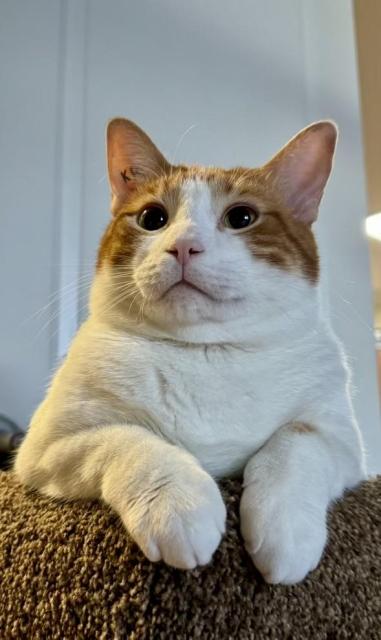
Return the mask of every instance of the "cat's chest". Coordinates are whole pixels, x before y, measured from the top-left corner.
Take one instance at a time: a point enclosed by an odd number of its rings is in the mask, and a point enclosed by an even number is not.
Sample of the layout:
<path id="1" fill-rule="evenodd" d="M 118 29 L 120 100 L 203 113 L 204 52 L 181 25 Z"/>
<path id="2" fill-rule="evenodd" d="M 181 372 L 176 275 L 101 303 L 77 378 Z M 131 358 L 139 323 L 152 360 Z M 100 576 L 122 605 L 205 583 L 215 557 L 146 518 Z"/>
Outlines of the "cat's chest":
<path id="1" fill-rule="evenodd" d="M 254 409 L 259 414 L 261 410 L 261 399 L 266 393 L 265 384 L 261 392 L 253 380 L 255 368 L 249 358 L 235 357 L 209 347 L 202 352 L 194 350 L 177 358 L 167 357 L 153 363 L 150 374 L 146 379 L 147 390 L 151 387 L 152 393 L 150 404 L 160 414 L 165 415 L 168 422 L 173 418 L 182 418 L 187 430 L 195 432 L 201 429 L 205 440 L 209 437 L 213 440 L 219 424 L 221 437 L 226 432 L 225 425 L 229 424 L 232 430 L 241 427 L 248 422 Z"/>
<path id="2" fill-rule="evenodd" d="M 109 354 L 107 383 L 125 405 L 127 417 L 139 420 L 174 443 L 184 446 L 198 457 L 208 469 L 218 475 L 239 469 L 245 459 L 265 441 L 276 427 L 286 419 L 294 401 L 295 392 L 290 381 L 290 368 L 280 361 L 276 353 L 266 355 L 239 349 L 226 349 L 219 347 L 192 347 L 184 348 L 168 346 L 136 345 L 132 344 Z"/>

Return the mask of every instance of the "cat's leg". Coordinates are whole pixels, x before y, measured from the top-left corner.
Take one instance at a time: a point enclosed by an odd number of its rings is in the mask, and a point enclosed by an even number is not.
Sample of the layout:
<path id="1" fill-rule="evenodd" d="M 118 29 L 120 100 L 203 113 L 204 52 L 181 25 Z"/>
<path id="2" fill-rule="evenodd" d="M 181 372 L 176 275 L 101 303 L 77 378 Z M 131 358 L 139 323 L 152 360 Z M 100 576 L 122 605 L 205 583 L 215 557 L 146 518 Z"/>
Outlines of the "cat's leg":
<path id="1" fill-rule="evenodd" d="M 163 440 L 140 426 L 110 426 L 82 429 L 75 434 L 59 437 L 54 440 L 40 435 L 39 424 L 32 429 L 21 446 L 15 462 L 15 471 L 20 480 L 52 497 L 81 498 L 85 497 L 102 499 L 119 513 L 128 531 L 148 558 L 153 561 L 162 559 L 170 565 L 180 568 L 189 568 L 208 563 L 219 543 L 225 527 L 226 510 L 219 489 L 210 475 L 202 469 L 197 460 L 187 452 Z"/>
<path id="2" fill-rule="evenodd" d="M 337 416 L 328 416 L 318 425 L 308 421 L 290 423 L 278 430 L 249 461 L 244 472 L 244 488 L 240 506 L 241 528 L 246 548 L 256 566 L 268 582 L 288 584 L 299 582 L 317 566 L 325 546 L 327 535 L 326 520 L 327 508 L 332 500 L 341 496 L 344 490 L 355 485 L 365 477 L 365 473 L 360 438 L 356 427 L 350 419 L 343 418 L 341 422 Z"/>

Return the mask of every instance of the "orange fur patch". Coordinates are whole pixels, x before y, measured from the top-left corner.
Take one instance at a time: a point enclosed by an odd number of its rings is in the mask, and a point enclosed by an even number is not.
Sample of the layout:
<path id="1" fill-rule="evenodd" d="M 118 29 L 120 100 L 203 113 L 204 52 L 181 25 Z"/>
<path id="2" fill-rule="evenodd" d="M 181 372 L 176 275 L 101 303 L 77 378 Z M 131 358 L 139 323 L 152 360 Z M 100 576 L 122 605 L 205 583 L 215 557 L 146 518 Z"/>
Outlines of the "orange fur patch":
<path id="1" fill-rule="evenodd" d="M 140 238 L 140 231 L 129 225 L 126 220 L 124 214 L 118 214 L 109 224 L 103 236 L 98 250 L 97 265 L 98 270 L 106 261 L 109 265 L 116 266 L 121 266 L 129 264 L 133 257 Z"/>

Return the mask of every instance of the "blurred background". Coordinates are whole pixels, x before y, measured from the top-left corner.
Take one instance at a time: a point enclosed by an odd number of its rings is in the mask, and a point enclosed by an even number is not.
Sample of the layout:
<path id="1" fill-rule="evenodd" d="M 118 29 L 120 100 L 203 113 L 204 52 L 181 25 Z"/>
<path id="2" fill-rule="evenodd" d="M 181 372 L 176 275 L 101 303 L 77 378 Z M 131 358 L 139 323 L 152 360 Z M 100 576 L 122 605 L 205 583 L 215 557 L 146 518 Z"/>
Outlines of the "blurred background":
<path id="1" fill-rule="evenodd" d="M 381 160 L 381 2 L 373 0 L 213 0 L 0 0 L 0 413 L 24 429 L 43 394 L 54 368 L 65 353 L 73 333 L 86 315 L 87 292 L 93 269 L 98 239 L 108 220 L 109 193 L 105 171 L 104 130 L 108 118 L 124 114 L 145 129 L 171 161 L 233 166 L 261 164 L 301 128 L 316 119 L 331 118 L 337 121 L 341 132 L 334 173 L 328 186 L 317 228 L 322 253 L 324 303 L 336 331 L 346 347 L 353 370 L 355 408 L 366 442 L 370 472 L 381 472 L 381 430 L 376 348 L 381 346 L 381 213 Z"/>

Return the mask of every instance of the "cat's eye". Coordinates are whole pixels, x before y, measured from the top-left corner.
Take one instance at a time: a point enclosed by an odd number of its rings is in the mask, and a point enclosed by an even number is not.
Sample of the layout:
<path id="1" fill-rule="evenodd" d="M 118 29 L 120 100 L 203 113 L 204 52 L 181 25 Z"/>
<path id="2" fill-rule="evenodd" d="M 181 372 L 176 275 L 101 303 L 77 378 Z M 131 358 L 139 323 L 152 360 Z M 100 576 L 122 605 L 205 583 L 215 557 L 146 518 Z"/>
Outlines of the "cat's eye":
<path id="1" fill-rule="evenodd" d="M 148 231 L 154 231 L 158 230 L 166 225 L 168 221 L 168 215 L 165 209 L 161 205 L 151 204 L 153 205 L 146 206 L 137 217 L 137 222 L 139 226 Z"/>
<path id="2" fill-rule="evenodd" d="M 229 228 L 235 230 L 243 229 L 253 224 L 258 218 L 258 213 L 251 207 L 247 205 L 235 205 L 228 210 L 225 214 L 223 221 L 224 225 Z"/>

